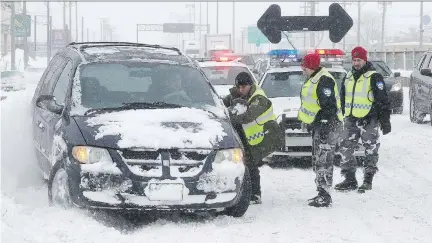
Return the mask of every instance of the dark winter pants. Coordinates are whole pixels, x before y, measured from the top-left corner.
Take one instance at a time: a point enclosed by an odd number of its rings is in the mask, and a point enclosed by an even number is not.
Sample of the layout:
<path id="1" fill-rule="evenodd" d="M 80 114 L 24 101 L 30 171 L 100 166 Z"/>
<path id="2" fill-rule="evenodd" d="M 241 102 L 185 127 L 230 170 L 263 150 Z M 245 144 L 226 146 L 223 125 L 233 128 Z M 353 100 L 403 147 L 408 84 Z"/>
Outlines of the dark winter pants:
<path id="1" fill-rule="evenodd" d="M 333 164 L 335 153 L 335 149 L 338 138 L 338 130 L 342 127 L 339 125 L 337 125 L 332 128 L 328 128 L 320 126 L 316 126 L 312 131 L 313 146 L 312 155 L 313 153 L 312 160 L 313 170 L 316 175 L 315 181 L 317 188 L 321 188 L 327 191 L 332 187 L 333 181 Z"/>
<path id="2" fill-rule="evenodd" d="M 249 170 L 251 179 L 252 195 L 256 195 L 261 196 L 260 176 L 260 174 L 259 167 L 255 164 L 248 164 L 247 166 Z"/>
<path id="3" fill-rule="evenodd" d="M 344 125 L 344 129 L 341 135 L 341 141 L 339 153 L 342 155 L 341 164 L 341 171 L 343 175 L 349 172 L 354 172 L 355 174 L 357 162 L 354 156 L 354 152 L 358 144 L 360 137 L 365 150 L 364 172 L 373 174 L 377 171 L 378 151 L 380 146 L 379 137 L 379 124 L 376 118 L 368 119 L 367 120 L 363 119 L 347 118 Z"/>

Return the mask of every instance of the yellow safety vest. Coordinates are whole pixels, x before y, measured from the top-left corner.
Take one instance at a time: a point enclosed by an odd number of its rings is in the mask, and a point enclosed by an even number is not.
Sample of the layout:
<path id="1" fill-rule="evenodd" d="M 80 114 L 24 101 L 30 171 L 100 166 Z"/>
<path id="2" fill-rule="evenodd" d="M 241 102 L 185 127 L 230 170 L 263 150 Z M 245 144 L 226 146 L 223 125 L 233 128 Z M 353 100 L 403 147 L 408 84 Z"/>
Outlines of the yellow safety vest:
<path id="1" fill-rule="evenodd" d="M 355 81 L 354 77 L 350 71 L 345 78 L 345 116 L 351 115 L 355 117 L 360 118 L 365 117 L 371 110 L 374 99 L 371 87 L 371 76 L 377 71 L 369 71 L 362 75 L 361 75 L 357 81 Z"/>
<path id="2" fill-rule="evenodd" d="M 324 76 L 330 77 L 333 81 L 335 85 L 334 86 L 334 91 L 336 99 L 337 105 L 337 116 L 340 121 L 342 121 L 343 117 L 341 109 L 341 104 L 339 96 L 338 88 L 333 76 L 323 67 L 314 77 L 308 79 L 303 85 L 301 92 L 301 107 L 298 112 L 298 119 L 304 123 L 309 124 L 313 123 L 317 114 L 321 109 L 318 98 L 317 91 L 318 84 L 321 77 Z"/>
<path id="3" fill-rule="evenodd" d="M 243 129 L 247 140 L 250 146 L 251 145 L 256 145 L 262 142 L 264 138 L 265 133 L 264 130 L 264 124 L 272 120 L 276 120 L 276 116 L 273 112 L 273 107 L 272 105 L 255 120 L 250 123 L 246 124 L 242 124 Z M 251 101 L 255 96 L 259 95 L 263 96 L 267 98 L 267 97 L 262 89 L 257 87 L 256 90 L 248 100 L 249 105 Z"/>

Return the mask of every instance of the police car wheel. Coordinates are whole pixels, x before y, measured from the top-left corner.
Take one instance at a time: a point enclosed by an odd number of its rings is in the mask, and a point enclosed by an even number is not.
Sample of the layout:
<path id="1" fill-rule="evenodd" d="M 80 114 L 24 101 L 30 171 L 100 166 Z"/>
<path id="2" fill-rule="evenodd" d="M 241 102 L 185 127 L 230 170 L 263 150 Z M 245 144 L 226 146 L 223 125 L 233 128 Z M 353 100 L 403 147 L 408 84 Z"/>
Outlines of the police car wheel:
<path id="1" fill-rule="evenodd" d="M 249 170 L 245 167 L 245 171 L 243 183 L 240 194 L 240 198 L 236 205 L 233 206 L 225 209 L 223 213 L 226 215 L 234 217 L 242 217 L 246 212 L 250 204 L 250 200 L 252 192 L 251 181 Z"/>

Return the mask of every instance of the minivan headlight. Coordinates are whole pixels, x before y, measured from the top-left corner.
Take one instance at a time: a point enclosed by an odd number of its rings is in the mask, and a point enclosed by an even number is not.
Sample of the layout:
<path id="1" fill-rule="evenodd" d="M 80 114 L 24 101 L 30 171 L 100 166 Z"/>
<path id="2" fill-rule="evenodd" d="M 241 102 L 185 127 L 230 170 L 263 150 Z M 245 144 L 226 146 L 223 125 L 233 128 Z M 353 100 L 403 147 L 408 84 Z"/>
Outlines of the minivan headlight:
<path id="1" fill-rule="evenodd" d="M 112 164 L 112 159 L 109 153 L 106 149 L 88 146 L 74 146 L 72 150 L 72 154 L 74 158 L 83 164 L 92 164 L 100 162 L 111 162 Z"/>
<path id="2" fill-rule="evenodd" d="M 221 163 L 224 161 L 230 161 L 234 163 L 242 163 L 244 162 L 243 157 L 244 159 L 243 151 L 239 148 L 235 148 L 233 149 L 226 149 L 217 151 L 214 161 L 214 163 Z"/>

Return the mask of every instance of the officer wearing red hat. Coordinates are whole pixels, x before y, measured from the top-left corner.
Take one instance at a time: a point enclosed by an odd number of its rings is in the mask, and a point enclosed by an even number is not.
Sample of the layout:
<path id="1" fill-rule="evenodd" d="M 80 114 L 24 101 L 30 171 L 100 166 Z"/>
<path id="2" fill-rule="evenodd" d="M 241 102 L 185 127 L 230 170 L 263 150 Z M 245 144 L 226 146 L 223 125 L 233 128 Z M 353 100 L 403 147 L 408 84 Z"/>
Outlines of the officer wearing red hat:
<path id="1" fill-rule="evenodd" d="M 341 87 L 341 102 L 345 118 L 344 123 L 344 130 L 341 135 L 341 142 L 339 152 L 342 156 L 341 163 L 341 173 L 346 179 L 335 186 L 335 190 L 345 191 L 356 190 L 358 186 L 355 173 L 357 164 L 354 156 L 354 152 L 360 137 L 365 150 L 364 176 L 362 185 L 358 188 L 358 192 L 362 193 L 372 189 L 372 180 L 377 170 L 378 152 L 380 146 L 379 137 L 379 126 L 385 135 L 391 132 L 390 113 L 390 105 L 383 76 L 377 72 L 371 63 L 367 60 L 367 52 L 363 47 L 357 46 L 352 51 L 352 71 L 348 72 Z"/>
<path id="2" fill-rule="evenodd" d="M 330 191 L 333 181 L 333 164 L 335 148 L 337 141 L 337 135 L 343 119 L 338 89 L 334 77 L 328 72 L 326 68 L 320 66 L 320 56 L 317 54 L 308 54 L 303 58 L 301 66 L 305 75 L 307 76 L 307 80 L 303 85 L 301 92 L 301 107 L 298 113 L 298 119 L 307 125 L 312 134 L 313 144 L 313 169 L 316 175 L 315 182 L 317 187 L 318 195 L 309 200 L 309 205 L 316 207 L 328 207 L 332 202 Z"/>

